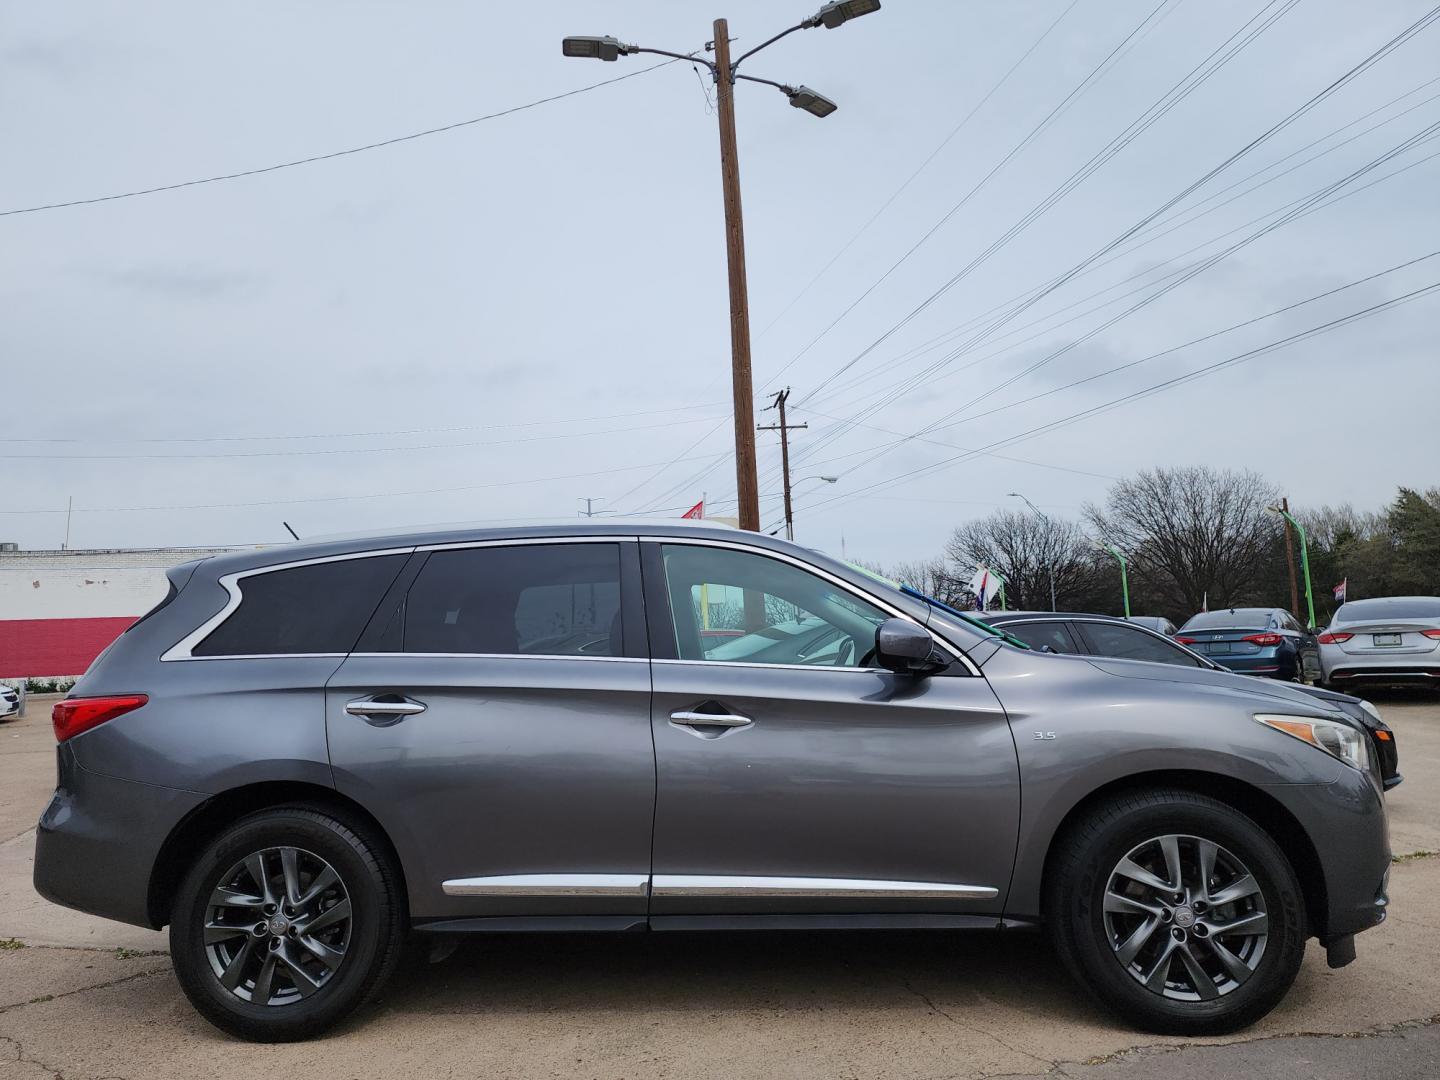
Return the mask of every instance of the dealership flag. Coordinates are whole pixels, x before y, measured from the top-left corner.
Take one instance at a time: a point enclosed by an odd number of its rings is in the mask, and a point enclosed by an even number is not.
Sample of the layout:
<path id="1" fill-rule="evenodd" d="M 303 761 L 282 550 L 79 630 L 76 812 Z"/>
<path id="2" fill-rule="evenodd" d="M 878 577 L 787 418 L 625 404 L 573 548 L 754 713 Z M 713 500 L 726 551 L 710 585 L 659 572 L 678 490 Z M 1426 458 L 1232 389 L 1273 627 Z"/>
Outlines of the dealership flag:
<path id="1" fill-rule="evenodd" d="M 976 610 L 986 610 L 988 604 L 998 590 L 999 582 L 984 566 L 978 568 L 976 573 L 969 583 L 969 587 L 976 599 Z"/>
<path id="2" fill-rule="evenodd" d="M 704 500 L 702 499 L 683 514 L 681 515 L 682 519 L 702 519 L 704 516 Z"/>
<path id="3" fill-rule="evenodd" d="M 1333 592 L 1334 600 L 1339 603 L 1344 603 L 1346 599 L 1346 594 L 1348 581 L 1348 577 L 1333 587 Z"/>

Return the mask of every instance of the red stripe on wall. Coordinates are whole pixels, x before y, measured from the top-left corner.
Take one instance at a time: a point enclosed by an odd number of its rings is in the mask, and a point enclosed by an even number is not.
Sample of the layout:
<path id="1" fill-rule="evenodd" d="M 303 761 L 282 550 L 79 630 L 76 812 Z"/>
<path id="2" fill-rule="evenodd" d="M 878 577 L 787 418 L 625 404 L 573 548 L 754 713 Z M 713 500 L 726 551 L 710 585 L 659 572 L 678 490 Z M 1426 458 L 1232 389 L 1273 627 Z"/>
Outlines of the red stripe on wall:
<path id="1" fill-rule="evenodd" d="M 98 654 L 135 621 L 136 616 L 121 617 L 67 618 L 23 620 L 0 620 L 0 677 L 12 678 L 69 676 L 82 674 Z"/>

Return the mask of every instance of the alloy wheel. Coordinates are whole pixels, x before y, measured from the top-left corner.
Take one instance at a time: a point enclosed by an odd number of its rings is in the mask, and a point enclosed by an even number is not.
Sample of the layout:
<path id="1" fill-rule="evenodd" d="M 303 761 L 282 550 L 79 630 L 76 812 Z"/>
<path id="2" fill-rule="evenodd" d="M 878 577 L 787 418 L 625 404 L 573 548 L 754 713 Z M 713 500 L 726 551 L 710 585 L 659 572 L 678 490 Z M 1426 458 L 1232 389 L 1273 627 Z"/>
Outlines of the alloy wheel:
<path id="1" fill-rule="evenodd" d="M 256 1004 L 284 1007 L 309 997 L 331 980 L 344 962 L 352 927 L 351 899 L 338 873 L 323 858 L 301 848 L 281 846 L 261 849 L 236 862 L 221 878 L 208 899 L 204 923 L 204 946 L 212 970 L 222 985 L 237 998 Z"/>
<path id="2" fill-rule="evenodd" d="M 1103 906 L 1104 931 L 1117 960 L 1135 980 L 1157 995 L 1177 1001 L 1210 1001 L 1237 990 L 1253 975 L 1264 953 L 1268 934 L 1268 916 L 1259 884 L 1238 856 L 1206 838 L 1171 833 L 1147 840 L 1131 849 L 1113 869 L 1107 883 Z"/>

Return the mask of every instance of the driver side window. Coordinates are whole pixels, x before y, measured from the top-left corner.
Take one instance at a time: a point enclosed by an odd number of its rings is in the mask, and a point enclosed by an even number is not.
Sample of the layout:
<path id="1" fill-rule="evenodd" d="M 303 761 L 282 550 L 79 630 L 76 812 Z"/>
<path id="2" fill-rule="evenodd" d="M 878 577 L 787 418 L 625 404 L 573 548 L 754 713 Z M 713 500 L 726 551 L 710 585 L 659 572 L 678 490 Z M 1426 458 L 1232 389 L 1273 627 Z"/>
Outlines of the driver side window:
<path id="1" fill-rule="evenodd" d="M 869 664 L 876 628 L 888 614 L 811 573 L 777 559 L 721 547 L 663 545 L 663 561 L 678 654 L 680 659 L 832 667 L 857 667 Z"/>

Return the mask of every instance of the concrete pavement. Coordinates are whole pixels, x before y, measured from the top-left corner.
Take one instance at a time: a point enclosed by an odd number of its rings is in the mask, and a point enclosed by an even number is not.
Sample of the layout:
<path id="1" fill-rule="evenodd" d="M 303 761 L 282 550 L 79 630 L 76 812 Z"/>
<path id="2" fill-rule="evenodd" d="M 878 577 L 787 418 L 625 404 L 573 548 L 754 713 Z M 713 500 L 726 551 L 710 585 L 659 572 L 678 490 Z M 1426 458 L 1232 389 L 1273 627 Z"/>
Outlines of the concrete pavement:
<path id="1" fill-rule="evenodd" d="M 229 1041 L 200 1020 L 179 993 L 165 957 L 115 951 L 128 929 L 26 900 L 29 836 L 0 799 L 0 850 L 0 940 L 18 936 L 27 947 L 0 949 L 0 1077 L 250 1077 L 257 1069 L 320 1077 L 454 1076 L 517 1077 L 909 1077 L 1031 1075 L 1150 1077 L 1435 1077 L 1440 1013 L 1440 857 L 1419 857 L 1395 865 L 1390 920 L 1358 939 L 1359 960 L 1333 972 L 1313 942 L 1295 989 L 1277 1010 L 1247 1033 L 1204 1045 L 1137 1034 L 1099 1012 L 1069 983 L 1038 936 L 933 933 L 512 936 L 473 941 L 439 965 L 412 957 L 378 1003 L 326 1038 L 302 1045 L 257 1047 Z M 1380 704 L 1398 734 L 1406 782 L 1389 797 L 1396 852 L 1440 851 L 1440 702 L 1398 695 Z M 53 777 L 33 777 L 40 743 L 50 750 L 41 708 L 20 728 L 0 726 L 0 781 L 25 785 L 32 824 Z"/>

